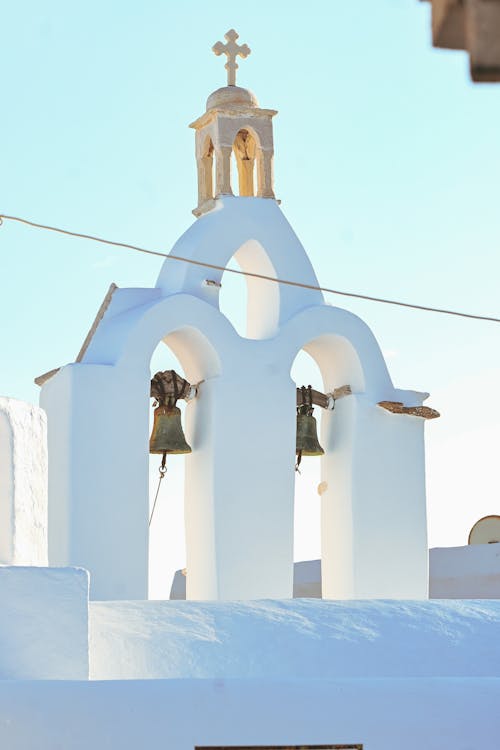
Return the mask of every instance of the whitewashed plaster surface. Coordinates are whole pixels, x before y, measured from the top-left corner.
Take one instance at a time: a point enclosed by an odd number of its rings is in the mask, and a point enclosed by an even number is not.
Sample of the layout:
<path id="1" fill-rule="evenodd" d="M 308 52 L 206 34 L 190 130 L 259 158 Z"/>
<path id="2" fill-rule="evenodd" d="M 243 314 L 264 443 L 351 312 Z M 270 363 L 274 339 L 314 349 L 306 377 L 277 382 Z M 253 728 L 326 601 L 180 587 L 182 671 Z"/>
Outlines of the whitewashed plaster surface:
<path id="1" fill-rule="evenodd" d="M 88 678 L 88 574 L 85 570 L 68 568 L 63 569 L 40 567 L 0 566 L 0 680 L 42 680 L 46 679 L 79 680 Z"/>
<path id="2" fill-rule="evenodd" d="M 91 679 L 207 678 L 310 679 L 350 678 L 459 677 L 500 676 L 500 601 L 479 601 L 457 602 L 375 601 L 336 602 L 305 599 L 292 601 L 220 602 L 90 602 Z"/>
<path id="3" fill-rule="evenodd" d="M 47 565 L 47 457 L 46 416 L 42 409 L 32 405 L 12 398 L 0 397 L 0 564 L 31 565 Z"/>
<path id="4" fill-rule="evenodd" d="M 465 599 L 482 598 L 486 599 L 493 598 L 500 599 L 500 543 L 494 544 L 483 544 L 444 548 L 434 548 L 430 550 L 430 596 L 434 598 Z"/>
<path id="5" fill-rule="evenodd" d="M 0 746 L 9 750 L 139 750 L 192 750 L 196 747 L 292 746 L 363 743 L 364 750 L 491 750 L 498 748 L 498 708 L 500 697 L 500 678 L 402 678 L 398 679 L 276 680 L 168 680 L 105 682 L 40 682 L 0 683 Z"/>
<path id="6" fill-rule="evenodd" d="M 166 259 L 154 290 L 116 290 L 81 362 L 64 367 L 43 386 L 41 401 L 49 416 L 49 486 L 50 490 L 49 561 L 57 565 L 82 565 L 91 571 L 91 596 L 95 599 L 138 599 L 147 597 L 148 521 L 148 431 L 150 359 L 162 339 L 176 354 L 190 382 L 204 381 L 186 411 L 186 436 L 194 451 L 186 457 L 185 510 L 189 599 L 291 598 L 293 583 L 293 522 L 295 438 L 295 386 L 289 372 L 297 353 L 303 348 L 318 362 L 326 391 L 349 383 L 354 391 L 322 419 L 322 480 L 327 488 L 322 499 L 323 596 L 327 598 L 426 598 L 428 581 L 424 473 L 423 419 L 387 413 L 375 404 L 382 399 L 420 405 L 425 394 L 394 389 L 376 339 L 366 325 L 353 314 L 325 303 L 321 292 L 248 279 L 248 338 L 240 337 L 218 306 L 218 287 L 205 285 L 206 278 L 218 283 L 223 272 Z M 316 285 L 317 280 L 307 255 L 274 199 L 223 197 L 180 238 L 171 253 L 225 267 L 234 254 L 244 270 Z M 254 462 L 255 448 L 262 438 L 262 414 L 266 416 L 266 438 L 274 451 L 260 452 L 257 469 Z"/>

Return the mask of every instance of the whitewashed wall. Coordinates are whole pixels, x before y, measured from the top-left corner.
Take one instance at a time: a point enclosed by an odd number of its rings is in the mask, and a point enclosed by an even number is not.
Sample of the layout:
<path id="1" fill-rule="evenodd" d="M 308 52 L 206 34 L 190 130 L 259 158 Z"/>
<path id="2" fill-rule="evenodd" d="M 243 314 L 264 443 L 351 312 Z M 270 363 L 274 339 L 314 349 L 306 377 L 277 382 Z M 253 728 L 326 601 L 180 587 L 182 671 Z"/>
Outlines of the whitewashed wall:
<path id="1" fill-rule="evenodd" d="M 365 680 L 295 680 L 291 681 L 235 680 L 166 680 L 107 682 L 0 683 L 0 745 L 17 750 L 51 750 L 62 747 L 66 750 L 111 750 L 164 749 L 189 750 L 206 747 L 276 747 L 362 744 L 364 750 L 479 750 L 497 747 L 500 679 L 424 679 L 410 678 L 394 680 L 381 678 Z"/>
<path id="2" fill-rule="evenodd" d="M 0 564 L 29 565 L 47 565 L 47 461 L 46 416 L 42 409 L 15 399 L 0 397 Z"/>
<path id="3" fill-rule="evenodd" d="M 498 676 L 500 668 L 500 647 L 497 636 L 500 625 L 500 601 L 329 601 L 298 599 L 286 601 L 232 602 L 155 601 L 141 602 L 90 602 L 91 679 L 227 679 L 304 680 L 351 678 L 465 678 Z"/>
<path id="4" fill-rule="evenodd" d="M 435 548 L 430 550 L 430 597 L 435 598 L 458 599 L 500 599 L 500 543 L 444 548 Z"/>

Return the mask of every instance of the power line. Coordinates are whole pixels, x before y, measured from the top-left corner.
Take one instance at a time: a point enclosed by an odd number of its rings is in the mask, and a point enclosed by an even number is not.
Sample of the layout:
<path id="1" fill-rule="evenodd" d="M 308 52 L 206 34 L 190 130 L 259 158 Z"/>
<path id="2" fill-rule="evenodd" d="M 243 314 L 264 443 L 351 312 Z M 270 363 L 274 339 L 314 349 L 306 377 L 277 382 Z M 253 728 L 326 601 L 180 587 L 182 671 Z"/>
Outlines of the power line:
<path id="1" fill-rule="evenodd" d="M 437 308 L 351 292 L 343 291 L 325 287 L 312 285 L 302 282 L 278 278 L 253 272 L 239 270 L 157 251 L 126 243 L 106 239 L 89 234 L 76 232 L 38 223 L 19 217 L 0 214 L 0 224 L 5 220 L 16 222 L 32 227 L 53 232 L 72 237 L 94 241 L 102 244 L 129 249 L 146 254 L 186 263 L 224 272 L 255 278 L 276 283 L 352 298 L 424 311 L 455 316 L 465 318 L 500 323 L 500 318 L 480 315 L 442 308 Z"/>

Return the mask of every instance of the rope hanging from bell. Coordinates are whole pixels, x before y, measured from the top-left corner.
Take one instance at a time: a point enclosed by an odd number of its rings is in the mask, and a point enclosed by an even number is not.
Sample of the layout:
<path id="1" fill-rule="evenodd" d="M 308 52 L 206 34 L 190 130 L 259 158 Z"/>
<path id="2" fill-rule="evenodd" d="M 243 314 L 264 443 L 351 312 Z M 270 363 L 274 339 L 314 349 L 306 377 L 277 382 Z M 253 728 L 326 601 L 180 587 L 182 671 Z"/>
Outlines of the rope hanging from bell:
<path id="1" fill-rule="evenodd" d="M 163 453 L 162 461 L 159 468 L 159 479 L 154 501 L 153 506 L 149 520 L 149 525 L 150 528 L 153 517 L 161 485 L 162 480 L 167 472 L 166 463 L 166 453 L 167 452 Z"/>

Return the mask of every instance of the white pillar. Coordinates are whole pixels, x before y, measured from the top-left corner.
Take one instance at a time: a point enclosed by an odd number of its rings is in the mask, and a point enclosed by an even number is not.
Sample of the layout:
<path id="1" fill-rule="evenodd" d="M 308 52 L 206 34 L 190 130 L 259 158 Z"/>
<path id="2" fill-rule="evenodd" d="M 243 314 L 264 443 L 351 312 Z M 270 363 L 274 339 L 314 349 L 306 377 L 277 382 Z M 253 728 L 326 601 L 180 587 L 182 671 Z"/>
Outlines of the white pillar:
<path id="1" fill-rule="evenodd" d="M 329 451 L 322 461 L 322 480 L 328 484 L 322 498 L 322 597 L 334 599 L 361 598 L 394 598 L 425 599 L 428 595 L 428 563 L 425 488 L 424 443 L 424 420 L 419 417 L 390 413 L 370 402 L 367 397 L 356 395 L 337 401 L 335 410 L 323 419 L 322 444 Z"/>
<path id="2" fill-rule="evenodd" d="M 199 439 L 205 446 L 198 454 L 195 441 L 193 454 L 186 459 L 186 507 L 187 599 L 220 599 L 292 598 L 293 588 L 293 520 L 295 437 L 295 386 L 290 382 L 288 387 L 275 388 L 269 378 L 245 374 L 243 366 L 241 374 L 230 378 L 221 377 L 203 384 L 198 403 Z"/>
<path id="3" fill-rule="evenodd" d="M 49 475 L 49 564 L 60 566 L 82 566 L 90 571 L 91 599 L 147 599 L 148 573 L 148 467 L 149 371 L 134 370 L 104 365 L 87 365 L 73 364 L 65 367 L 43 386 L 41 401 L 48 415 Z"/>

